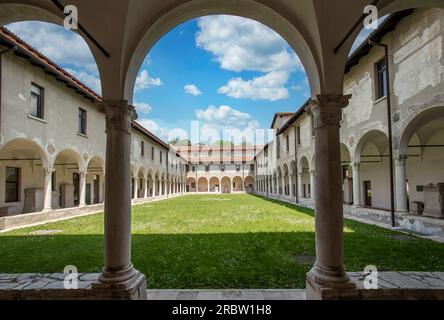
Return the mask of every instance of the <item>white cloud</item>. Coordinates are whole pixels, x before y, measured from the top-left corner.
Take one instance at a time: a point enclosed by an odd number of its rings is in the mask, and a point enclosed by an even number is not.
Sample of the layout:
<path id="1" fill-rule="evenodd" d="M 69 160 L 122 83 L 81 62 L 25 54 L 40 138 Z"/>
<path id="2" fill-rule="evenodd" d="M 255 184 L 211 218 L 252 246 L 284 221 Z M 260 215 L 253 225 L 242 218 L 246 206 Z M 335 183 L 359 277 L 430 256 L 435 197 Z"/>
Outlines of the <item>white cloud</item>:
<path id="1" fill-rule="evenodd" d="M 152 111 L 152 109 L 151 105 L 148 104 L 143 102 L 135 102 L 134 105 L 136 108 L 136 112 L 137 110 L 138 114 L 144 114 L 146 115 Z"/>
<path id="2" fill-rule="evenodd" d="M 60 26 L 48 23 L 31 21 L 32 22 L 20 22 L 7 25 L 7 28 L 10 30 L 50 59 L 62 67 L 99 94 L 101 93 L 101 83 L 97 66 L 94 58 L 85 40 L 79 35 Z"/>
<path id="3" fill-rule="evenodd" d="M 136 92 L 141 90 L 148 89 L 153 87 L 157 87 L 163 85 L 163 83 L 160 78 L 151 78 L 147 70 L 142 70 L 136 79 L 135 90 Z"/>
<path id="4" fill-rule="evenodd" d="M 252 118 L 250 114 L 241 112 L 228 106 L 215 107 L 210 105 L 206 110 L 196 110 L 196 116 L 200 123 L 199 124 L 201 135 L 201 142 L 210 143 L 223 139 L 233 140 L 234 144 L 241 144 L 244 140 L 246 141 L 254 143 L 256 134 L 256 130 L 260 128 L 259 122 Z"/>
<path id="5" fill-rule="evenodd" d="M 164 140 L 168 139 L 169 132 L 168 130 L 161 126 L 155 121 L 150 119 L 141 119 L 137 121 L 137 122 L 145 128 L 156 135 L 160 138 Z"/>
<path id="6" fill-rule="evenodd" d="M 239 17 L 220 15 L 200 18 L 198 22 L 200 29 L 196 36 L 196 42 L 197 46 L 213 54 L 215 59 L 220 65 L 224 69 L 237 72 L 248 71 L 257 71 L 266 73 L 278 70 L 294 71 L 298 69 L 302 71 L 302 66 L 299 59 L 296 55 L 289 47 L 285 40 L 272 30 L 264 25 L 252 20 Z"/>
<path id="7" fill-rule="evenodd" d="M 285 85 L 289 79 L 289 73 L 284 71 L 275 71 L 266 74 L 266 75 L 249 80 L 244 80 L 241 78 L 233 78 L 224 86 L 219 89 L 218 93 L 227 95 L 233 98 L 240 99 L 265 100 L 276 101 L 289 98 L 289 92 Z"/>
<path id="8" fill-rule="evenodd" d="M 199 96 L 203 94 L 198 87 L 192 84 L 188 84 L 186 85 L 185 85 L 184 89 L 186 93 L 195 96 Z"/>

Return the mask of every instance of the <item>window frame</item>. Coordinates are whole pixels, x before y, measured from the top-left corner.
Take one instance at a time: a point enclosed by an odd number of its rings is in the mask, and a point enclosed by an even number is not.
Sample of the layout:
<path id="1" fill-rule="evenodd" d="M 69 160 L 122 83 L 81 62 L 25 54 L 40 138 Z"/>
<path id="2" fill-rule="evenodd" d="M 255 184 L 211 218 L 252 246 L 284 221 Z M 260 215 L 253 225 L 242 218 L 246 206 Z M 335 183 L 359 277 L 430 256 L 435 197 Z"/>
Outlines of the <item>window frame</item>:
<path id="1" fill-rule="evenodd" d="M 375 78 L 374 76 L 375 82 L 375 100 L 377 101 L 387 97 L 388 92 L 387 91 L 388 80 L 387 77 L 387 62 L 385 58 L 382 58 L 375 63 L 374 66 Z M 383 62 L 384 66 L 381 70 L 380 67 Z M 382 78 L 383 77 L 385 77 L 385 83 Z"/>
<path id="2" fill-rule="evenodd" d="M 78 110 L 78 121 L 79 119 L 78 128 L 78 133 L 82 135 L 87 136 L 87 115 L 88 113 L 86 109 L 79 107 Z M 82 128 L 82 124 L 83 122 L 83 126 Z"/>
<path id="3" fill-rule="evenodd" d="M 45 94 L 45 89 L 41 86 L 35 83 L 36 82 L 31 82 L 31 104 L 33 100 L 33 96 L 37 96 L 37 110 L 33 110 L 31 114 L 31 116 L 41 120 L 44 120 L 45 114 L 45 98 L 44 100 Z M 38 94 L 37 94 L 33 91 L 33 87 L 35 87 L 39 89 L 40 93 Z"/>

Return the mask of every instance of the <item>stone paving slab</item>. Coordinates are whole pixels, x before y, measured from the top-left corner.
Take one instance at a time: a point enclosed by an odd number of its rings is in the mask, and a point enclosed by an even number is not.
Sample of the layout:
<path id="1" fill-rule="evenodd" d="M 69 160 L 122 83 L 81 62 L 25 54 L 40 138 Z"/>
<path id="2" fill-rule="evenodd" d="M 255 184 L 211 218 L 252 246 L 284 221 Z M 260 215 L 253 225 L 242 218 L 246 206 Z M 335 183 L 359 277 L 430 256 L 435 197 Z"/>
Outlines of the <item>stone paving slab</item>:
<path id="1" fill-rule="evenodd" d="M 190 300 L 205 301 L 212 300 L 221 301 L 225 300 L 236 301 L 243 301 L 247 300 L 252 301 L 290 300 L 306 300 L 306 296 L 305 289 L 287 290 L 238 290 L 234 289 L 232 290 L 148 290 L 148 300 L 164 300 L 168 301 L 183 300 Z"/>

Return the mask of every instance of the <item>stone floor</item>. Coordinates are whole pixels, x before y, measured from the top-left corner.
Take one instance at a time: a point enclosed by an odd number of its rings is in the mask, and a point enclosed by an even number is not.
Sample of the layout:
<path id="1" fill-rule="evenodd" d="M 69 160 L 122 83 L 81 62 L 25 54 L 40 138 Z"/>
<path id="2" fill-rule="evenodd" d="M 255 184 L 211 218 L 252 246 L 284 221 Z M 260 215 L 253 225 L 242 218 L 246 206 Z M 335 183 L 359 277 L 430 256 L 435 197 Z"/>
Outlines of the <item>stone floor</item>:
<path id="1" fill-rule="evenodd" d="M 444 272 L 379 272 L 378 277 L 379 288 L 375 290 L 365 290 L 363 284 L 367 274 L 363 273 L 350 273 L 350 276 L 358 286 L 357 290 L 335 293 L 333 294 L 346 295 L 351 299 L 444 299 Z M 99 274 L 78 274 L 78 290 L 64 290 L 64 284 L 65 274 L 32 274 L 0 275 L 0 300 L 6 300 L 27 299 L 31 300 L 50 299 L 94 299 L 95 293 L 91 284 L 97 280 Z M 148 290 L 148 300 L 270 300 L 306 300 L 305 290 L 235 290 Z"/>
<path id="2" fill-rule="evenodd" d="M 300 300 L 306 300 L 306 294 L 304 289 L 297 290 L 148 290 L 148 300 L 192 300 L 244 300 L 257 301 L 286 300 L 293 301 Z"/>

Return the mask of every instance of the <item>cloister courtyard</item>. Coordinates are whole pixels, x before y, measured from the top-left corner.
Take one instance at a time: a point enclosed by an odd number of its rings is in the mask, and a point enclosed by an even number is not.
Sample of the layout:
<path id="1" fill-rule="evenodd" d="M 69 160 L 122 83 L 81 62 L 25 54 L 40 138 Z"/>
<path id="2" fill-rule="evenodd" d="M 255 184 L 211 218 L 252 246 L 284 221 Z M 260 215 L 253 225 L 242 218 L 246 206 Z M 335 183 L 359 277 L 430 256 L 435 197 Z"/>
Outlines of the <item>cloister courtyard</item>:
<path id="1" fill-rule="evenodd" d="M 133 207 L 132 216 L 133 262 L 136 268 L 147 276 L 148 287 L 152 289 L 253 289 L 274 288 L 278 289 L 305 288 L 306 275 L 314 264 L 315 248 L 315 220 L 312 210 L 251 195 L 189 195 L 183 197 L 143 204 Z M 61 273 L 67 265 L 75 265 L 81 273 L 99 273 L 103 265 L 103 213 L 87 216 L 14 231 L 0 234 L 0 274 L 43 273 Z M 345 264 L 348 271 L 362 272 L 367 265 L 374 265 L 381 271 L 444 271 L 444 244 L 353 221 L 346 219 L 344 228 L 345 246 Z"/>

